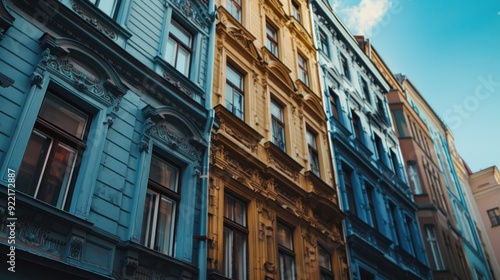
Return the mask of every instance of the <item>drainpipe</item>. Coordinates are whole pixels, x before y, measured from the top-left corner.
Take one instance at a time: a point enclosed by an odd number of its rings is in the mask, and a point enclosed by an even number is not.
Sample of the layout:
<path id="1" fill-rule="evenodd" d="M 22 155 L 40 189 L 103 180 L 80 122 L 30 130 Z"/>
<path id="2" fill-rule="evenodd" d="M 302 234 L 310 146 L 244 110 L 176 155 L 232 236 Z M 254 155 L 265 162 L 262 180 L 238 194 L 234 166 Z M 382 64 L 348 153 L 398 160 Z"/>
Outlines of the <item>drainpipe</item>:
<path id="1" fill-rule="evenodd" d="M 215 12 L 216 14 L 215 0 L 209 0 L 208 8 L 208 12 L 212 20 L 209 33 L 208 57 L 207 82 L 205 88 L 206 95 L 205 106 L 208 109 L 206 126 L 204 130 L 204 137 L 207 144 L 207 150 L 204 155 L 202 168 L 200 178 L 202 180 L 201 185 L 201 193 L 202 197 L 201 202 L 201 210 L 200 229 L 199 236 L 204 237 L 199 240 L 199 252 L 198 256 L 199 272 L 199 280 L 203 280 L 207 279 L 207 252 L 208 230 L 208 198 L 209 176 L 209 167 L 211 131 L 214 123 L 214 111 L 212 107 L 213 76 L 214 70 L 215 42 L 216 29 L 215 26 Z"/>

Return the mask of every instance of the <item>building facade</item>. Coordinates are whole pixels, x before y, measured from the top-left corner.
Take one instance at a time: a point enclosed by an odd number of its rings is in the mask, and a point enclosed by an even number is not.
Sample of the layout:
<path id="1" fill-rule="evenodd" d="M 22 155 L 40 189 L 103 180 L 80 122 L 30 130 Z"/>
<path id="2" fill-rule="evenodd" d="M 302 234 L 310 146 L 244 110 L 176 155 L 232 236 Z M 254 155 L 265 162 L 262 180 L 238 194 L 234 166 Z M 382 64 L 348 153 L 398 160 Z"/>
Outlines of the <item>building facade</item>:
<path id="1" fill-rule="evenodd" d="M 210 135 L 213 118 L 211 100 L 213 54 L 214 3 L 203 1 L 135 1 L 131 0 L 99 1 L 72 0 L 68 1 L 0 1 L 0 65 L 2 80 L 0 91 L 0 216 L 0 247 L 2 263 L 13 261 L 0 274 L 1 279 L 206 279 L 206 254 L 208 177 L 207 172 Z"/>
<path id="2" fill-rule="evenodd" d="M 209 242 L 208 259 L 209 279 L 348 279 L 347 262 L 341 222 L 344 216 L 339 207 L 331 163 L 323 103 L 319 80 L 309 7 L 307 1 L 280 1 L 276 0 L 240 1 L 218 1 L 218 19 L 216 25 L 216 49 L 214 67 L 213 102 L 217 121 L 212 132 L 209 201 Z"/>
<path id="3" fill-rule="evenodd" d="M 469 175 L 470 188 L 477 206 L 479 215 L 481 217 L 484 230 L 489 238 L 490 244 L 488 244 L 490 249 L 487 253 L 489 253 L 490 265 L 491 266 L 496 279 L 500 279 L 500 275 L 498 271 L 500 270 L 500 204 L 500 173 L 497 166 L 493 166 Z"/>
<path id="4" fill-rule="evenodd" d="M 386 94 L 390 89 L 389 85 L 360 47 L 356 39 L 348 31 L 327 2 L 328 1 L 311 1 L 314 17 L 316 37 L 322 85 L 330 128 L 330 137 L 333 149 L 332 156 L 337 174 L 339 195 L 342 208 L 347 215 L 344 223 L 349 259 L 351 279 L 432 279 L 427 260 L 416 214 L 417 207 L 412 200 L 397 138 L 391 120 L 387 102 Z"/>
<path id="5" fill-rule="evenodd" d="M 433 137 L 426 121 L 420 117 L 418 110 L 414 110 L 414 105 L 407 96 L 416 96 L 412 83 L 407 83 L 405 90 L 367 39 L 360 38 L 359 43 L 390 85 L 391 90 L 387 95 L 392 118 L 399 141 L 414 201 L 417 205 L 421 232 L 425 243 L 425 247 L 434 279 L 471 279 L 472 275 L 464 253 L 463 239 L 457 234 L 458 228 L 447 191 L 441 160 L 433 146 Z M 427 104 L 422 99 L 421 104 Z"/>
<path id="6" fill-rule="evenodd" d="M 429 150 L 433 149 L 435 154 L 435 161 L 443 178 L 444 185 L 440 187 L 443 198 L 443 207 L 448 203 L 446 211 L 450 220 L 455 222 L 450 226 L 456 227 L 454 239 L 459 240 L 463 245 L 459 245 L 451 250 L 451 254 L 457 254 L 461 262 L 465 262 L 464 266 L 469 268 L 469 271 L 462 276 L 466 279 L 493 279 L 488 265 L 478 230 L 475 225 L 473 219 L 473 213 L 470 208 L 466 199 L 464 190 L 465 184 L 461 180 L 454 163 L 452 154 L 450 148 L 450 133 L 448 129 L 438 116 L 428 104 L 419 92 L 406 76 L 397 73 L 396 77 L 406 95 L 406 98 L 421 120 L 425 122 L 431 137 Z M 447 242 L 446 248 L 454 246 L 449 242 Z M 463 256 L 460 248 L 458 248 L 463 246 Z M 449 238 L 445 236 L 445 242 Z"/>

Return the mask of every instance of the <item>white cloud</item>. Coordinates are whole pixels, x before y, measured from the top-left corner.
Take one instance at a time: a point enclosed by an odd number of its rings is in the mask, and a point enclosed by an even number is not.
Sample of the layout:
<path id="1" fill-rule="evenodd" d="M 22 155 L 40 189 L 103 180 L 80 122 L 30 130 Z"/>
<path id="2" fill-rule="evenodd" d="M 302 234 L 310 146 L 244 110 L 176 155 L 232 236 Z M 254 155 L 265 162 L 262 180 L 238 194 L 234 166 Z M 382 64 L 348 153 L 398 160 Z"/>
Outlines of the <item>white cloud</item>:
<path id="1" fill-rule="evenodd" d="M 358 5 L 347 7 L 342 8 L 338 1 L 334 1 L 334 6 L 339 9 L 345 15 L 344 20 L 348 27 L 352 29 L 351 31 L 355 34 L 370 36 L 375 26 L 380 23 L 388 11 L 391 6 L 390 0 L 361 0 Z"/>

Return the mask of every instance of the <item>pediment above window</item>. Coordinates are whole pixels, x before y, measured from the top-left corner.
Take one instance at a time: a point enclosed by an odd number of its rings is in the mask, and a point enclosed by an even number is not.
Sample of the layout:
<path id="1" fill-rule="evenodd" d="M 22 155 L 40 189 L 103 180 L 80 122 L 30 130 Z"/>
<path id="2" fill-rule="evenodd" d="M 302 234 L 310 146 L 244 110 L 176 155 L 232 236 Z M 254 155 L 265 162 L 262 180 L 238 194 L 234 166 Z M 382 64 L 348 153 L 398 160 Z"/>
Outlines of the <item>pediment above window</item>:
<path id="1" fill-rule="evenodd" d="M 183 114 L 174 108 L 170 107 L 154 108 L 148 105 L 142 109 L 143 115 L 146 120 L 145 125 L 145 130 L 143 134 L 143 142 L 148 142 L 149 138 L 151 137 L 164 144 L 174 151 L 176 151 L 194 161 L 201 161 L 202 150 L 206 149 L 208 145 L 203 136 L 202 132 Z M 142 143 L 142 145 L 149 146 L 149 143 Z"/>
<path id="2" fill-rule="evenodd" d="M 281 83 L 286 86 L 292 91 L 296 91 L 295 85 L 290 75 L 292 71 L 271 53 L 266 47 L 262 47 L 261 49 L 263 65 L 269 69 L 269 74 L 275 78 Z"/>
<path id="3" fill-rule="evenodd" d="M 105 104 L 110 105 L 117 105 L 119 101 L 128 90 L 127 86 L 123 84 L 114 68 L 88 48 L 73 40 L 64 38 L 55 38 L 46 32 L 40 39 L 40 44 L 43 50 L 40 61 L 32 78 L 32 83 L 36 84 L 40 80 L 40 76 L 46 71 L 60 78 L 73 85 L 79 90 L 95 98 Z"/>
<path id="4" fill-rule="evenodd" d="M 212 21 L 212 17 L 208 14 L 208 1 L 203 1 L 205 0 L 200 1 L 182 0 L 172 0 L 170 1 L 166 1 L 168 6 L 170 4 L 173 6 L 182 14 L 187 18 L 204 30 L 208 32 L 208 29 Z"/>

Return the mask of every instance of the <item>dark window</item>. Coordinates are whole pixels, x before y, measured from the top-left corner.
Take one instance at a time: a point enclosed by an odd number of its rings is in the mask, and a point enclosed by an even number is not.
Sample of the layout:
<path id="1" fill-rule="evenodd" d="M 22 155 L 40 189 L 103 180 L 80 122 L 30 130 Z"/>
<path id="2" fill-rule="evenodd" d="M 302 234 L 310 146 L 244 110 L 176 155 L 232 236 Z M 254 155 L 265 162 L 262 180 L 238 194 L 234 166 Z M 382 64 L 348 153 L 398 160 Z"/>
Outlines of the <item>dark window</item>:
<path id="1" fill-rule="evenodd" d="M 368 85 L 367 81 L 363 78 L 360 77 L 362 93 L 364 94 L 365 99 L 369 102 L 371 101 L 370 96 L 369 88 Z"/>
<path id="2" fill-rule="evenodd" d="M 224 257 L 223 270 L 225 276 L 231 279 L 239 280 L 243 280 L 247 279 L 248 272 L 247 265 L 247 240 L 248 232 L 246 218 L 246 204 L 243 202 L 229 195 L 225 195 L 224 206 L 224 249 L 223 253 Z"/>
<path id="3" fill-rule="evenodd" d="M 309 162 L 311 170 L 315 175 L 319 177 L 320 175 L 319 159 L 318 155 L 318 151 L 316 141 L 316 134 L 315 134 L 308 129 L 306 131 L 306 137 L 308 148 L 309 158 Z"/>
<path id="4" fill-rule="evenodd" d="M 330 106 L 331 114 L 336 120 L 340 121 L 340 103 L 338 95 L 337 95 L 332 91 L 334 90 L 330 90 Z"/>
<path id="5" fill-rule="evenodd" d="M 344 183 L 347 199 L 348 204 L 348 208 L 350 212 L 357 216 L 357 212 L 355 200 L 355 196 L 353 182 L 352 184 L 353 171 L 346 166 L 343 166 L 344 176 Z"/>
<path id="6" fill-rule="evenodd" d="M 332 268 L 332 264 L 331 255 L 328 250 L 321 246 L 318 246 L 319 258 L 320 276 L 320 280 L 333 280 L 334 276 Z"/>
<path id="7" fill-rule="evenodd" d="M 360 280 L 375 280 L 375 278 L 374 274 L 371 273 L 365 270 L 360 268 Z"/>
<path id="8" fill-rule="evenodd" d="M 49 92 L 46 96 L 42 104 L 25 152 L 19 171 L 17 182 L 17 190 L 25 193 L 58 208 L 68 211 L 74 191 L 74 187 L 82 154 L 86 146 L 86 142 L 91 116 L 83 110 Z"/>
<path id="9" fill-rule="evenodd" d="M 179 189 L 180 184 L 179 180 L 180 174 L 180 170 L 154 152 L 151 159 L 148 187 L 145 202 L 145 207 L 143 215 L 141 243 L 148 247 L 161 253 L 171 256 L 173 255 L 173 249 L 175 228 L 177 212 L 177 206 L 180 200 Z"/>
<path id="10" fill-rule="evenodd" d="M 320 48 L 323 53 L 327 56 L 329 56 L 328 38 L 324 32 L 322 31 L 319 32 L 320 38 Z"/>
<path id="11" fill-rule="evenodd" d="M 278 37 L 277 30 L 272 26 L 268 23 L 266 25 L 266 38 L 267 38 L 266 42 L 266 46 L 269 51 L 274 55 L 277 57 L 278 57 Z"/>
<path id="12" fill-rule="evenodd" d="M 375 135 L 375 142 L 378 156 L 380 161 L 387 165 L 386 159 L 385 150 L 383 143 L 380 137 L 376 134 Z"/>
<path id="13" fill-rule="evenodd" d="M 292 16 L 299 22 L 301 22 L 301 17 L 300 13 L 301 13 L 300 3 L 296 2 L 297 1 L 292 1 Z"/>
<path id="14" fill-rule="evenodd" d="M 363 132 L 361 122 L 359 116 L 353 111 L 351 111 L 352 119 L 354 134 L 355 138 L 362 142 L 362 134 Z"/>
<path id="15" fill-rule="evenodd" d="M 295 257 L 293 243 L 293 235 L 292 237 L 293 230 L 285 225 L 278 223 L 278 243 L 279 265 L 279 269 L 280 279 L 287 280 L 296 280 Z"/>
<path id="16" fill-rule="evenodd" d="M 500 224 L 500 211 L 498 207 L 493 209 L 487 210 L 488 216 L 490 220 L 492 227 L 495 226 L 499 226 Z"/>
<path id="17" fill-rule="evenodd" d="M 190 65 L 191 61 L 192 47 L 192 43 L 193 39 L 192 35 L 179 24 L 175 21 L 172 21 L 169 31 L 169 35 L 165 57 L 166 61 L 174 67 L 180 72 L 186 76 L 189 76 Z"/>
<path id="18" fill-rule="evenodd" d="M 345 76 L 348 80 L 351 80 L 351 76 L 350 74 L 348 62 L 345 56 L 341 54 L 341 64 L 343 72 Z"/>
<path id="19" fill-rule="evenodd" d="M 230 111 L 240 119 L 244 120 L 244 92 L 243 75 L 242 75 L 231 67 L 232 66 L 227 65 L 226 70 L 226 108 Z"/>
<path id="20" fill-rule="evenodd" d="M 226 2 L 227 8 L 229 12 L 237 21 L 241 23 L 241 13 L 242 9 L 241 0 L 226 0 Z"/>
<path id="21" fill-rule="evenodd" d="M 283 108 L 278 104 L 275 101 L 271 100 L 271 105 L 272 125 L 272 129 L 273 143 L 279 147 L 282 151 L 286 151 L 285 140 L 285 127 L 283 113 Z"/>
<path id="22" fill-rule="evenodd" d="M 401 238 L 400 234 L 399 223 L 398 214 L 396 206 L 392 203 L 390 201 L 389 205 L 390 213 L 392 221 L 392 225 L 391 225 L 394 229 L 394 233 L 396 240 L 395 240 L 397 245 L 401 245 Z"/>
<path id="23" fill-rule="evenodd" d="M 369 184 L 365 183 L 366 184 L 365 188 L 366 187 L 368 202 L 371 219 L 372 224 L 373 228 L 378 229 L 378 225 L 376 209 L 375 201 L 376 201 L 375 191 L 373 186 Z"/>

